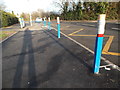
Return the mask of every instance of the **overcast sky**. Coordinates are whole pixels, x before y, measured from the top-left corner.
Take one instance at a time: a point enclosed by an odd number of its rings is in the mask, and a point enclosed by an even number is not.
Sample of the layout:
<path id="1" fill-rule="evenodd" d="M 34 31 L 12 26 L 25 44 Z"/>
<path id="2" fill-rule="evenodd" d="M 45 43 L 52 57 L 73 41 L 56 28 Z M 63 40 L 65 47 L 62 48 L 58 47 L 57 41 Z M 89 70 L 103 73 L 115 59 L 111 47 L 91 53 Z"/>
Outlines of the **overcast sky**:
<path id="1" fill-rule="evenodd" d="M 0 0 L 1 3 L 5 3 L 4 4 L 6 7 L 6 11 L 14 11 L 14 13 L 16 13 L 29 12 L 36 11 L 38 9 L 42 9 L 46 11 L 55 11 L 55 12 L 59 11 L 59 8 L 55 6 L 54 2 L 59 2 L 59 0 Z"/>
<path id="2" fill-rule="evenodd" d="M 60 8 L 54 5 L 56 4 L 53 2 L 59 2 L 62 0 L 0 0 L 0 3 L 3 3 L 6 7 L 5 11 L 6 10 L 7 11 L 11 11 L 9 12 L 14 11 L 15 14 L 19 13 L 19 14 L 23 12 L 29 12 L 36 11 L 38 9 L 43 9 L 45 11 L 52 11 L 59 12 Z M 120 1 L 118 0 L 109 0 L 112 1 Z M 79 1 L 77 0 L 73 0 L 74 1 Z M 85 1 L 87 0 L 83 0 L 81 1 Z M 70 1 L 72 1 L 70 0 L 68 0 Z"/>

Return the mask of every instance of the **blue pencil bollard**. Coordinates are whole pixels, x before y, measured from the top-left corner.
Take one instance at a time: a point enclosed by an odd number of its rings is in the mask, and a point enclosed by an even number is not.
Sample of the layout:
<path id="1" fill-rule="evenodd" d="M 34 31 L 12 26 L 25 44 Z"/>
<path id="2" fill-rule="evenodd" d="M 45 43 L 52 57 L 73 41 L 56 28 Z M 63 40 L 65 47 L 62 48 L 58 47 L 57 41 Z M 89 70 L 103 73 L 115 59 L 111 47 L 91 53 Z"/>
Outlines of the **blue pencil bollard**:
<path id="1" fill-rule="evenodd" d="M 57 24 L 58 32 L 58 38 L 60 38 L 60 24 Z"/>
<path id="2" fill-rule="evenodd" d="M 44 22 L 43 20 L 43 25 L 45 25 Z"/>
<path id="3" fill-rule="evenodd" d="M 48 22 L 48 27 L 50 31 L 51 29 L 51 22 Z"/>
<path id="4" fill-rule="evenodd" d="M 44 26 L 46 26 L 46 21 L 44 21 Z"/>
<path id="5" fill-rule="evenodd" d="M 45 27 L 46 25 L 46 21 L 44 17 L 44 23 L 43 21 L 44 25 Z"/>
<path id="6" fill-rule="evenodd" d="M 102 47 L 103 41 L 103 37 L 96 37 L 95 51 L 94 64 L 94 73 L 98 74 L 99 72 L 100 63 L 101 59 L 100 61 L 101 57 Z"/>
<path id="7" fill-rule="evenodd" d="M 96 39 L 95 49 L 94 53 L 95 51 L 94 58 L 94 64 L 93 68 L 94 66 L 93 70 L 95 74 L 98 74 L 99 72 L 100 63 L 101 59 L 102 48 L 103 40 L 104 36 L 103 38 L 104 34 L 105 29 L 104 31 L 105 23 L 105 17 L 106 15 L 105 14 L 101 14 L 100 16 L 99 14 L 98 25 L 98 31 Z"/>
<path id="8" fill-rule="evenodd" d="M 57 24 L 58 34 L 58 38 L 60 38 L 60 21 L 58 16 L 57 19 Z"/>

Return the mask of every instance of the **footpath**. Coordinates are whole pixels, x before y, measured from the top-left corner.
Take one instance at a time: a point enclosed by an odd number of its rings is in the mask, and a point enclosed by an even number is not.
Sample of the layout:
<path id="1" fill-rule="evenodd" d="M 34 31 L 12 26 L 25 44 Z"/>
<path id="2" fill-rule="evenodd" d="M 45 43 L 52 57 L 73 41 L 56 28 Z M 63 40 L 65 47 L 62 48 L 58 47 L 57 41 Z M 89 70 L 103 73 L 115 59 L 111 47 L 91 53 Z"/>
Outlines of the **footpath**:
<path id="1" fill-rule="evenodd" d="M 100 73 L 96 75 L 97 74 L 93 74 L 92 70 L 93 66 L 94 55 L 80 46 L 73 42 L 69 39 L 63 35 L 62 34 L 60 39 L 57 38 L 57 33 L 53 27 L 50 31 L 45 27 L 44 27 L 40 24 L 35 24 L 34 26 L 30 28 L 26 28 L 26 30 L 22 31 L 21 31 L 6 41 L 2 43 L 3 52 L 2 59 L 2 68 L 3 72 L 2 74 L 3 78 L 2 82 L 3 86 L 3 88 L 119 88 L 119 82 L 120 80 L 118 76 L 120 76 L 120 72 L 114 69 L 108 70 L 106 70 L 103 68 L 100 69 Z M 104 62 L 101 63 L 104 64 Z"/>
<path id="2" fill-rule="evenodd" d="M 20 28 L 20 24 L 18 24 L 20 23 L 16 24 L 6 27 L 0 28 L 0 43 L 6 40 L 12 36 L 20 31 L 24 31 L 26 28 L 30 27 L 29 23 L 27 22 L 25 27 L 24 28 Z"/>

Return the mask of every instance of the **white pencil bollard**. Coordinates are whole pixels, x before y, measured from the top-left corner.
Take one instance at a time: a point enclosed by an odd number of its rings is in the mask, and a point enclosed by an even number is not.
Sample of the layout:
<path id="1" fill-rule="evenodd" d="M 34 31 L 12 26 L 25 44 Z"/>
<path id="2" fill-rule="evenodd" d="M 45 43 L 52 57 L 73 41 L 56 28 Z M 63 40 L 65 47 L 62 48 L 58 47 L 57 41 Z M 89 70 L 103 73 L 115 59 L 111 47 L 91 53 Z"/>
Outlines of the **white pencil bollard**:
<path id="1" fill-rule="evenodd" d="M 105 19 L 106 15 L 105 14 L 101 14 L 100 16 L 99 14 L 98 21 L 98 30 L 96 40 L 95 48 L 94 61 L 94 73 L 97 74 L 99 73 L 99 70 L 101 58 L 102 49 L 103 39 L 105 28 L 104 30 L 105 26 Z"/>
<path id="2" fill-rule="evenodd" d="M 60 21 L 58 16 L 57 19 L 57 24 L 58 34 L 58 38 L 60 38 Z"/>
<path id="3" fill-rule="evenodd" d="M 24 24 L 23 19 L 21 16 L 19 19 L 21 29 L 22 27 L 23 29 L 23 22 Z"/>
<path id="4" fill-rule="evenodd" d="M 32 27 L 32 16 L 30 12 L 30 24 Z"/>
<path id="5" fill-rule="evenodd" d="M 46 26 L 46 18 L 44 18 L 44 26 Z"/>
<path id="6" fill-rule="evenodd" d="M 51 30 L 51 26 L 50 17 L 48 19 L 48 29 Z"/>

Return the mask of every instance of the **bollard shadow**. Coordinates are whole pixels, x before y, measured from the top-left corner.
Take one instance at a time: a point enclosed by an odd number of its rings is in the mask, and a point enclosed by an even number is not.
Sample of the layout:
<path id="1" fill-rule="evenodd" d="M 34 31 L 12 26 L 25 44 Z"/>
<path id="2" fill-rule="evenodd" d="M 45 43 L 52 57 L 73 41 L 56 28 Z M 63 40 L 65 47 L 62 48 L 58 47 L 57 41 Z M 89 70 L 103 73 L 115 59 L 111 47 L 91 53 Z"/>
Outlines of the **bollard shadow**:
<path id="1" fill-rule="evenodd" d="M 58 34 L 57 31 L 54 30 L 54 29 L 51 29 L 51 31 L 49 30 L 46 31 L 52 33 L 56 38 L 58 38 L 58 35 L 57 34 Z M 64 37 L 61 33 L 60 37 Z M 51 32 L 51 31 L 53 31 Z M 53 33 L 52 32 L 53 32 Z"/>
<path id="2" fill-rule="evenodd" d="M 88 59 L 88 61 L 94 58 L 94 55 L 89 56 L 89 54 L 88 56 L 89 52 L 81 51 L 79 54 L 79 56 L 71 51 L 67 48 L 60 42 L 51 36 L 52 34 L 54 36 L 56 35 L 52 32 L 49 32 L 49 33 L 45 31 L 44 32 L 49 35 L 53 40 L 63 48 L 71 55 L 75 58 L 81 63 L 87 67 L 90 72 L 94 71 L 92 69 L 92 65 L 90 65 L 86 62 L 84 61 L 87 61 Z M 84 56 L 84 60 L 83 62 L 83 58 Z M 51 34 L 51 35 L 50 35 L 50 34 Z"/>
<path id="3" fill-rule="evenodd" d="M 57 33 L 58 32 L 54 32 L 55 34 L 53 35 L 57 38 L 58 38 Z M 51 32 L 52 31 L 53 33 L 54 29 L 51 29 L 51 31 L 49 30 L 47 30 L 47 32 Z"/>
<path id="4" fill-rule="evenodd" d="M 22 53 L 26 52 L 26 50 L 28 50 L 32 52 L 32 53 L 27 52 L 29 53 L 19 55 L 18 61 L 15 74 L 13 81 L 12 88 L 21 88 L 22 76 L 23 71 L 23 67 L 25 59 L 25 55 L 28 55 L 28 61 L 29 59 L 28 64 L 28 72 L 29 82 L 30 84 L 28 86 L 29 88 L 37 85 L 36 78 L 35 66 L 33 50 L 32 41 L 31 31 L 27 30 L 26 29 L 24 33 L 23 46 L 21 52 Z"/>
<path id="5" fill-rule="evenodd" d="M 48 80 L 52 79 L 50 78 L 56 74 L 62 64 L 62 62 L 64 59 L 63 58 L 65 57 L 63 57 L 65 53 L 63 51 L 59 53 L 55 56 L 53 57 L 52 57 L 49 63 L 48 63 L 46 72 L 43 73 L 38 75 L 37 82 L 38 84 L 39 82 L 39 87 L 43 87 L 44 85 L 43 86 L 44 82 L 50 81 Z M 54 35 L 52 32 L 44 31 L 45 34 L 49 35 L 50 38 L 53 39 L 54 43 L 57 43 L 59 45 L 72 56 L 85 66 L 88 68 L 88 72 L 91 72 L 92 71 L 92 67 L 84 61 L 83 62 L 82 58 L 78 57 L 79 56 L 75 54 L 67 48 L 61 43 L 58 41 L 52 36 L 50 35 Z M 83 55 L 83 52 L 81 52 L 80 55 Z"/>
<path id="6" fill-rule="evenodd" d="M 39 39 L 38 42 L 41 42 L 49 39 L 49 37 L 46 37 Z"/>

